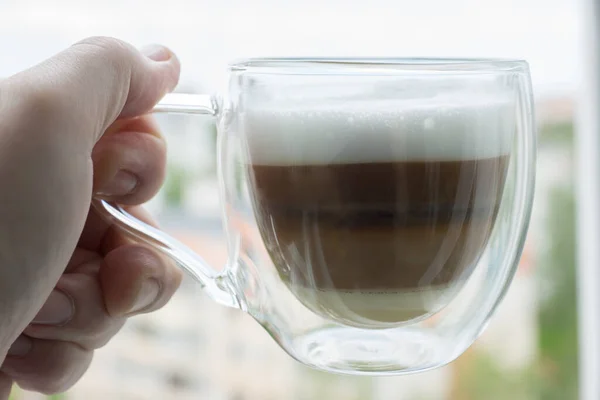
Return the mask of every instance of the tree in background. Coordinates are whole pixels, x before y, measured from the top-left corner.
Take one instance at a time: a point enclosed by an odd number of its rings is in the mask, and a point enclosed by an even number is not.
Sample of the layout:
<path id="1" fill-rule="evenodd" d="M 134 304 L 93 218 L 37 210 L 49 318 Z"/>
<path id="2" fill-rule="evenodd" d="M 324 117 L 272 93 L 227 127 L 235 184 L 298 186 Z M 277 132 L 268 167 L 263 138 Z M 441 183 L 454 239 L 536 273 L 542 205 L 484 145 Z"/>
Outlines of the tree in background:
<path id="1" fill-rule="evenodd" d="M 539 337 L 540 398 L 546 400 L 573 400 L 578 398 L 578 339 L 576 265 L 576 244 L 575 203 L 572 185 L 555 188 L 551 194 L 549 211 L 547 217 L 547 226 L 549 237 L 548 247 L 541 255 L 542 262 L 538 271 L 540 275 L 539 282 L 548 282 L 548 287 L 541 292 L 546 295 L 541 302 L 539 317 Z M 561 146 L 572 155 L 573 148 L 573 124 L 569 122 L 550 126 L 543 130 L 540 142 L 542 146 Z"/>
<path id="2" fill-rule="evenodd" d="M 552 196 L 548 225 L 551 236 L 549 248 L 544 258 L 543 268 L 539 271 L 551 280 L 549 295 L 541 304 L 540 317 L 539 342 L 541 377 L 540 398 L 546 400 L 573 400 L 578 398 L 578 347 L 576 273 L 575 236 L 575 206 L 572 190 L 561 188 L 555 190 Z"/>
<path id="3" fill-rule="evenodd" d="M 547 243 L 538 256 L 537 278 L 541 288 L 541 295 L 538 319 L 539 323 L 538 338 L 538 359 L 536 364 L 521 370 L 508 371 L 499 367 L 493 358 L 474 347 L 468 350 L 464 357 L 469 360 L 458 360 L 457 365 L 460 365 L 452 399 L 461 400 L 499 400 L 503 399 L 520 400 L 542 399 L 547 400 L 574 400 L 578 398 L 578 348 L 577 315 L 575 206 L 573 188 L 569 184 L 555 187 L 550 193 L 549 204 L 545 227 L 547 234 Z M 540 153 L 547 149 L 559 149 L 572 155 L 573 143 L 573 125 L 569 122 L 543 126 L 539 137 Z"/>
<path id="4" fill-rule="evenodd" d="M 23 392 L 15 383 L 11 392 L 8 400 L 21 400 L 23 397 Z M 67 398 L 66 394 L 53 394 L 55 395 L 50 395 L 46 396 L 46 400 L 67 400 Z"/>

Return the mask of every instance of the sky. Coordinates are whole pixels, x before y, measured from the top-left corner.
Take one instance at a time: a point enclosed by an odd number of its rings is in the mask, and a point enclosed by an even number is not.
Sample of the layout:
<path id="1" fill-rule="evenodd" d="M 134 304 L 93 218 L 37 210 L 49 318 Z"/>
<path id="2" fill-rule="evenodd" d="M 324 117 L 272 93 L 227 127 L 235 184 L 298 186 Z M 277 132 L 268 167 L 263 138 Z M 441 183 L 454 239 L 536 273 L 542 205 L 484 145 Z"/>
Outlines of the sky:
<path id="1" fill-rule="evenodd" d="M 572 93 L 579 83 L 581 0 L 363 0 L 255 0 L 251 1 L 235 0 L 208 1 L 204 0 L 108 0 L 93 2 L 70 0 L 0 0 L 0 76 L 7 76 L 44 59 L 86 36 L 97 35 L 115 36 L 139 46 L 156 42 L 166 44 L 174 50 L 182 61 L 182 81 L 212 92 L 223 88 L 227 63 L 238 58 L 260 56 L 372 56 L 492 57 L 525 59 L 530 63 L 535 90 L 538 95 Z"/>

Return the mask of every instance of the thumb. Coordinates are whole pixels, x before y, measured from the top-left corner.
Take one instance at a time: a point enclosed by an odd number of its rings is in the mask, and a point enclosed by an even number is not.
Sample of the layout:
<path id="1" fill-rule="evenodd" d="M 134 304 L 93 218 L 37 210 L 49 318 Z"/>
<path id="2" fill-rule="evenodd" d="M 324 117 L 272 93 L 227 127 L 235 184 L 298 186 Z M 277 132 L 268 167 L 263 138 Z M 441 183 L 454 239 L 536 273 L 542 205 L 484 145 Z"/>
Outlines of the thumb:
<path id="1" fill-rule="evenodd" d="M 36 118 L 51 117 L 53 130 L 62 134 L 75 134 L 78 141 L 83 140 L 90 150 L 103 133 L 117 118 L 138 116 L 150 110 L 164 95 L 175 87 L 179 79 L 180 67 L 179 62 L 172 52 L 164 47 L 156 45 L 148 47 L 141 52 L 130 45 L 117 39 L 102 37 L 93 37 L 81 41 L 44 62 L 16 75 L 3 82 L 3 91 L 13 103 L 27 102 L 26 106 L 17 109 L 36 110 Z M 66 129 L 57 129 L 56 123 L 61 123 Z M 56 116 L 60 116 L 61 121 L 57 121 Z"/>

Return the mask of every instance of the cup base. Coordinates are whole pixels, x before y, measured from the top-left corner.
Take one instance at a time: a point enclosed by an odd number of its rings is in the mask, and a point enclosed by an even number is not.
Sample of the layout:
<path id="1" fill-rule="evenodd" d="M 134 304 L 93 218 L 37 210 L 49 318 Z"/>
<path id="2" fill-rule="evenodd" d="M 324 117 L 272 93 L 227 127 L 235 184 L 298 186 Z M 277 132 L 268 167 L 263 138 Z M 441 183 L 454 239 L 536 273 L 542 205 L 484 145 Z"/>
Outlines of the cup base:
<path id="1" fill-rule="evenodd" d="M 408 328 L 400 328 L 385 330 L 364 330 L 353 328 L 334 327 L 317 330 L 297 338 L 294 344 L 296 358 L 302 363 L 319 370 L 341 374 L 360 375 L 404 375 L 433 369 L 444 365 L 451 361 L 442 353 L 441 349 L 447 348 L 447 344 L 437 335 Z"/>

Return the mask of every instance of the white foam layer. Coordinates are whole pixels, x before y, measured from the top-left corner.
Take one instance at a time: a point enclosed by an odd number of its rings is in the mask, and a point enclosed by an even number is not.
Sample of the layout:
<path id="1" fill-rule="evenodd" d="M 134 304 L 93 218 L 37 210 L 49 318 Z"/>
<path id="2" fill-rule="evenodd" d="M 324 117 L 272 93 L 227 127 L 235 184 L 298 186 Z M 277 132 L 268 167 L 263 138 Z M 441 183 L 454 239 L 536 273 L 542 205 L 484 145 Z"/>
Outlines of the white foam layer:
<path id="1" fill-rule="evenodd" d="M 515 128 L 515 104 L 512 96 L 449 95 L 414 100 L 396 99 L 384 99 L 356 101 L 331 101 L 326 104 L 309 104 L 253 105 L 243 113 L 241 127 L 245 135 L 252 163 L 267 165 L 288 165 L 427 160 L 459 160 L 494 157 L 509 153 Z"/>

